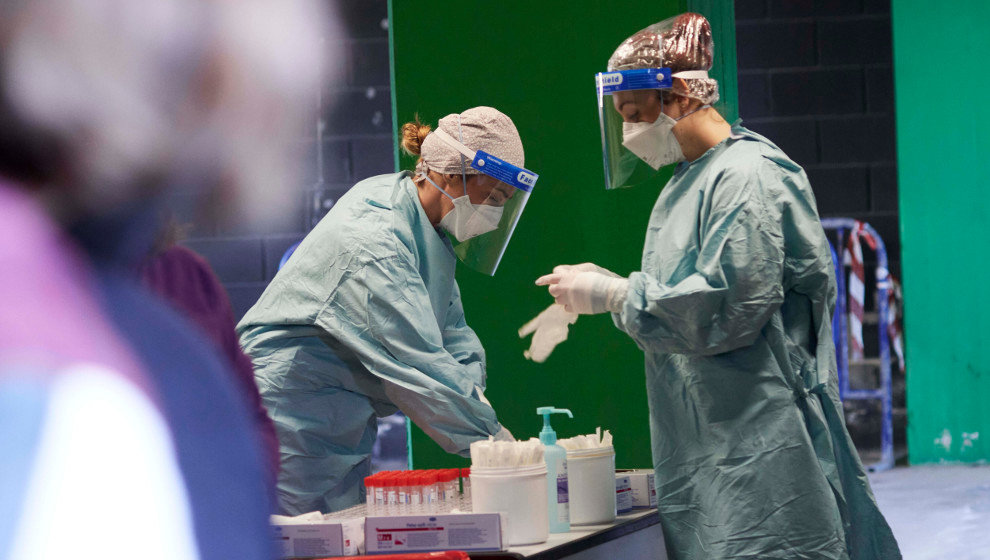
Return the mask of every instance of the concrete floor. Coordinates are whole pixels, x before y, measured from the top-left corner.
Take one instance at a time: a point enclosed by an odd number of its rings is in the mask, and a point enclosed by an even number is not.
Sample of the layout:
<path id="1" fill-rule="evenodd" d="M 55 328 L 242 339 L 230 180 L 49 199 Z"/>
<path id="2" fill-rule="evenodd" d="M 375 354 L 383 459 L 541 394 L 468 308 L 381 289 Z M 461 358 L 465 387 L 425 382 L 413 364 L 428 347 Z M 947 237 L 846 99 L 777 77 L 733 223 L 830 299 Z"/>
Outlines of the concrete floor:
<path id="1" fill-rule="evenodd" d="M 876 498 L 898 541 L 904 560 L 990 560 L 990 466 L 934 465 L 928 466 L 900 467 L 884 472 L 869 475 Z"/>

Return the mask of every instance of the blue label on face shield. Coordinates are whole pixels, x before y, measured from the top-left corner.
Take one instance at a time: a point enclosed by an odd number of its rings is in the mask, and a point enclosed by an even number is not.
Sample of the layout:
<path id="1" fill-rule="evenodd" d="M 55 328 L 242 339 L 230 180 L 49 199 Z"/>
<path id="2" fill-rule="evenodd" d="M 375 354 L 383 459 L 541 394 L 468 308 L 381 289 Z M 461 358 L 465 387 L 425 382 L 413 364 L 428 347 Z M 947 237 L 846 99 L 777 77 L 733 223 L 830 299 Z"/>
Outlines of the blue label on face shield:
<path id="1" fill-rule="evenodd" d="M 530 171 L 513 165 L 481 150 L 477 150 L 475 157 L 471 164 L 473 168 L 502 182 L 517 188 L 527 193 L 531 192 L 539 176 Z"/>
<path id="2" fill-rule="evenodd" d="M 600 94 L 609 94 L 618 91 L 646 89 L 666 89 L 672 87 L 671 70 L 667 68 L 645 68 L 647 69 L 624 70 L 596 74 L 596 85 Z"/>

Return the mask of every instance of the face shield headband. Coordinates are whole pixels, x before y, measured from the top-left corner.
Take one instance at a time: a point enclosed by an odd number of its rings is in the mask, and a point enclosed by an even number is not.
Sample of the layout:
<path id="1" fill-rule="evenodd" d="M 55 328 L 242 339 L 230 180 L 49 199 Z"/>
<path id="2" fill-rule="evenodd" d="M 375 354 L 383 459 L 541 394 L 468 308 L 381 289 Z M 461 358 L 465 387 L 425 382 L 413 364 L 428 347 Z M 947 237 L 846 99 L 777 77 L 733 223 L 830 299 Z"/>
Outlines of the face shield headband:
<path id="1" fill-rule="evenodd" d="M 526 169 L 514 165 L 481 150 L 471 150 L 443 130 L 438 128 L 432 132 L 449 147 L 456 150 L 471 162 L 471 168 L 478 172 L 482 173 L 527 193 L 531 192 L 538 179 L 539 175 Z"/>

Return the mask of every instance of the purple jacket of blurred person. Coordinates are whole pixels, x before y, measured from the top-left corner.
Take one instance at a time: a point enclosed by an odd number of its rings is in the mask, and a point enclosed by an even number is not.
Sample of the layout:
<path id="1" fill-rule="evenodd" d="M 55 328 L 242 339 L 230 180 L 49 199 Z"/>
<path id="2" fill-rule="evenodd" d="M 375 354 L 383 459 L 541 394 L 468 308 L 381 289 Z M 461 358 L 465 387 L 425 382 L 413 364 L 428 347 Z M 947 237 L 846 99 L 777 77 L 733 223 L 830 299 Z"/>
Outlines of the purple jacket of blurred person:
<path id="1" fill-rule="evenodd" d="M 279 468 L 279 445 L 274 425 L 261 402 L 259 391 L 255 383 L 252 363 L 240 348 L 235 330 L 235 321 L 229 299 L 223 287 L 205 259 L 189 249 L 178 245 L 173 245 L 145 261 L 139 268 L 142 283 L 202 329 L 216 345 L 220 354 L 228 359 L 241 393 L 253 411 L 257 432 L 267 456 L 270 473 L 269 482 L 274 486 Z"/>

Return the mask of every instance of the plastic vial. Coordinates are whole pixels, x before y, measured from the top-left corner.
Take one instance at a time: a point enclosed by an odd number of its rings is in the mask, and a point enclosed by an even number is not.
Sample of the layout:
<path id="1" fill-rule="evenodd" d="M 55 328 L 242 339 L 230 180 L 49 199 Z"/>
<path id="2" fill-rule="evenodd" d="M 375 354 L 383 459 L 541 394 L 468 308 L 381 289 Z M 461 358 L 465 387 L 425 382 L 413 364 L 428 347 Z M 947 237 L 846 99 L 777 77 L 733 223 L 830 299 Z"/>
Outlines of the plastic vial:
<path id="1" fill-rule="evenodd" d="M 471 504 L 471 491 L 470 468 L 461 468 L 462 492 L 462 509 L 465 511 L 472 511 Z"/>
<path id="2" fill-rule="evenodd" d="M 377 475 L 375 493 L 375 511 L 376 515 L 382 515 L 386 512 L 387 498 L 387 486 L 391 471 L 385 471 Z"/>
<path id="3" fill-rule="evenodd" d="M 423 513 L 423 493 L 422 474 L 416 471 L 412 471 L 409 476 L 410 492 L 410 508 L 412 514 Z"/>
<path id="4" fill-rule="evenodd" d="M 375 479 L 376 475 L 365 477 L 364 482 L 366 497 L 365 505 L 368 513 L 374 512 L 375 498 L 376 481 Z"/>
<path id="5" fill-rule="evenodd" d="M 408 481 L 409 475 L 407 471 L 401 471 L 397 477 L 397 489 L 398 505 L 397 510 L 399 515 L 407 515 L 409 507 L 409 485 Z"/>
<path id="6" fill-rule="evenodd" d="M 390 473 L 385 482 L 385 515 L 395 515 L 398 505 L 398 488 L 397 484 L 398 480 L 398 473 Z"/>
<path id="7" fill-rule="evenodd" d="M 456 508 L 459 497 L 458 479 L 459 473 L 458 469 L 445 469 L 444 474 L 445 500 L 445 511 L 451 511 Z"/>
<path id="8" fill-rule="evenodd" d="M 429 495 L 428 506 L 428 511 L 431 513 L 439 513 L 439 494 L 437 480 L 438 479 L 436 471 L 430 470 L 426 472 L 426 484 L 424 488 L 424 495 Z"/>

